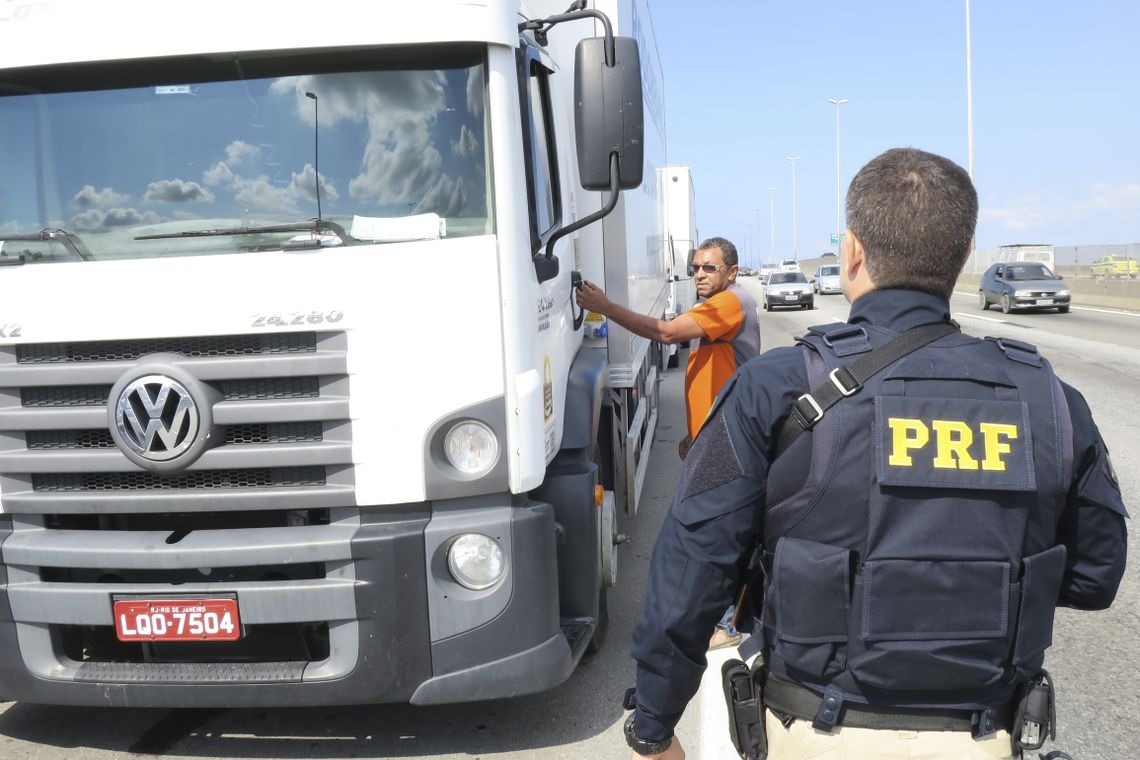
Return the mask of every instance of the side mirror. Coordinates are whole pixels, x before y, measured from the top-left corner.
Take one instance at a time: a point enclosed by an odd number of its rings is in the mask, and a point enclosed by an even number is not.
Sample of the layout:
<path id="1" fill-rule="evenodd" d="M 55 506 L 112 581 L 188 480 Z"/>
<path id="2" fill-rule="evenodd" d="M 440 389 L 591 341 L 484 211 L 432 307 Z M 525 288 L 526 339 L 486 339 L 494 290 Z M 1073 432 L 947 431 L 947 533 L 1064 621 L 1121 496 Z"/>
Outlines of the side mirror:
<path id="1" fill-rule="evenodd" d="M 606 39 L 602 37 L 583 39 L 577 44 L 575 66 L 576 139 L 580 180 L 586 190 L 605 190 L 611 187 L 611 155 L 617 154 L 618 188 L 624 190 L 639 187 L 643 179 L 644 119 L 640 61 L 637 41 L 631 37 L 614 37 L 613 65 L 606 65 Z"/>

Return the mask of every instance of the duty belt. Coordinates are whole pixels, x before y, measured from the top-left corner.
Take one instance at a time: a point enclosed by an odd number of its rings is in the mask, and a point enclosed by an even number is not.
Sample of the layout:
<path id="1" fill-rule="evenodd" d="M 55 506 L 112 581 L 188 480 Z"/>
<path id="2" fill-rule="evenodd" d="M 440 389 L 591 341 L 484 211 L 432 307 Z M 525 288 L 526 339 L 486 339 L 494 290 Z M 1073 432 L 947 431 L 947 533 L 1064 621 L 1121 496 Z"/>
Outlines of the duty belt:
<path id="1" fill-rule="evenodd" d="M 967 731 L 978 737 L 989 735 L 1000 729 L 1010 729 L 1011 709 L 1010 705 L 978 711 L 947 709 L 925 709 L 867 705 L 840 700 L 835 706 L 836 714 L 832 724 L 844 727 L 895 730 L 928 731 Z M 829 698 L 802 686 L 769 676 L 764 688 L 763 704 L 774 712 L 815 723 Z"/>

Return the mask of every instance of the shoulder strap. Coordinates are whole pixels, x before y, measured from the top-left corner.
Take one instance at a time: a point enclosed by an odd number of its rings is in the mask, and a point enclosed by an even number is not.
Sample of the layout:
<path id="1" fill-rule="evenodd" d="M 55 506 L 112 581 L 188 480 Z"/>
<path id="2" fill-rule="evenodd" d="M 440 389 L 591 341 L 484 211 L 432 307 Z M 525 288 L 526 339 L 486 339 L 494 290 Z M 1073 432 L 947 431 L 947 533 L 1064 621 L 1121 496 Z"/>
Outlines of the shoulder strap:
<path id="1" fill-rule="evenodd" d="M 896 361 L 939 338 L 957 331 L 960 327 L 952 321 L 918 327 L 902 333 L 887 343 L 867 353 L 850 365 L 837 367 L 829 373 L 829 381 L 798 398 L 794 403 L 779 433 L 775 456 L 780 456 L 803 433 L 810 429 L 822 419 L 827 410 L 843 398 L 858 393 L 868 379 Z"/>

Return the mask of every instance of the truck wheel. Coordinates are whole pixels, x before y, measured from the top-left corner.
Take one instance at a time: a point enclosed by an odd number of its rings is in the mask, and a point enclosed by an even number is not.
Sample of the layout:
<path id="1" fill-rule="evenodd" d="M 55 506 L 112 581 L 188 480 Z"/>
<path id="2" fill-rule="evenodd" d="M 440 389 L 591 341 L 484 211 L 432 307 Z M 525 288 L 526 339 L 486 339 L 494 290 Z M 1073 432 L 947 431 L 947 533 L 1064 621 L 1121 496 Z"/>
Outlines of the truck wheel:
<path id="1" fill-rule="evenodd" d="M 1000 302 L 1001 306 L 1001 310 L 1003 314 L 1009 314 L 1011 310 L 1010 300 L 1008 294 L 1003 294 Z"/>
<path id="2" fill-rule="evenodd" d="M 979 304 L 980 309 L 984 311 L 989 309 L 990 304 L 983 290 L 979 290 L 978 294 Z"/>

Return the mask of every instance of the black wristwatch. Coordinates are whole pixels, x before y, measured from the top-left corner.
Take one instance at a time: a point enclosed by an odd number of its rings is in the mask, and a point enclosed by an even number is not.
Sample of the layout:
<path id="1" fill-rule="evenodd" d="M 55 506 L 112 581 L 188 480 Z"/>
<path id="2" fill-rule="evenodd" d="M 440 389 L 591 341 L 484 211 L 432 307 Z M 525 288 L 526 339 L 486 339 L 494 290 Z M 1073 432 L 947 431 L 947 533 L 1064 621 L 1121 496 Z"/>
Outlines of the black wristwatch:
<path id="1" fill-rule="evenodd" d="M 634 725 L 635 713 L 631 712 L 624 724 L 624 733 L 628 746 L 640 755 L 647 756 L 656 755 L 664 752 L 671 746 L 673 739 L 672 735 L 664 741 L 654 742 L 641 739 L 635 734 Z"/>

